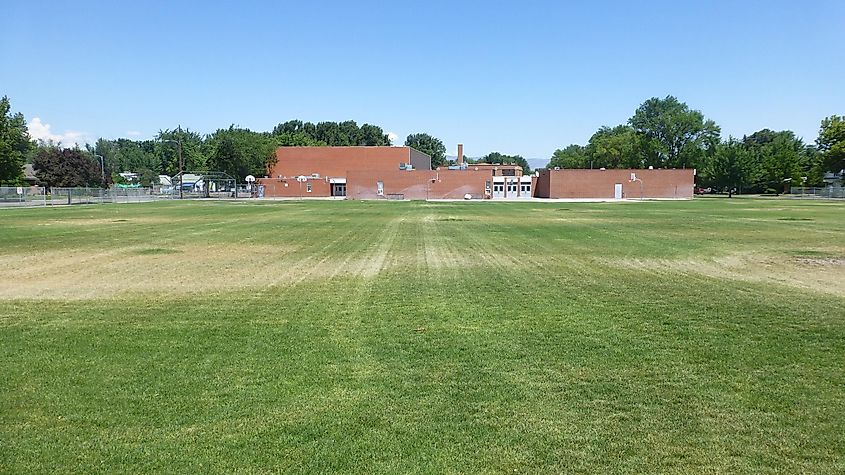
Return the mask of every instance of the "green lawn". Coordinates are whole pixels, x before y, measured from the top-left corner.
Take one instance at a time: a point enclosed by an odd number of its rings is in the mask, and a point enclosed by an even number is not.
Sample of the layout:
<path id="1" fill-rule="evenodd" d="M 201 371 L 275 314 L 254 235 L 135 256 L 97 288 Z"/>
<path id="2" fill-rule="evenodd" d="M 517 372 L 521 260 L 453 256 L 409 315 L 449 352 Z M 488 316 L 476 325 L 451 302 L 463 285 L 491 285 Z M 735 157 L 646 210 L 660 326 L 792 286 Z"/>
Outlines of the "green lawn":
<path id="1" fill-rule="evenodd" d="M 698 198 L 687 202 L 601 203 L 237 202 L 178 202 L 41 209 L 0 209 L 0 473 L 163 472 L 499 472 L 520 473 L 743 472 L 842 473 L 845 469 L 845 202 Z"/>

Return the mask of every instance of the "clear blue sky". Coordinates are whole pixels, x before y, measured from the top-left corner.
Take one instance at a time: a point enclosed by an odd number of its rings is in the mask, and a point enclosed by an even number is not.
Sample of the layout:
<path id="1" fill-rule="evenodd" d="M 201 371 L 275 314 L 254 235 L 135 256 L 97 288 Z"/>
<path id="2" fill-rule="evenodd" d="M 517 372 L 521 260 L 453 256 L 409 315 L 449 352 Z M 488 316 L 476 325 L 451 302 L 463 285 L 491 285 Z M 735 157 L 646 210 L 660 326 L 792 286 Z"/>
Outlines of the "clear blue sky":
<path id="1" fill-rule="evenodd" d="M 557 147 L 586 142 L 597 127 L 625 122 L 641 102 L 652 96 L 674 95 L 721 125 L 724 134 L 740 135 L 764 128 L 794 130 L 808 142 L 815 140 L 822 117 L 845 113 L 845 1 L 720 1 L 695 2 L 661 1 L 657 2 L 471 1 L 169 2 L 7 1 L 0 41 L 0 93 L 11 97 L 13 110 L 22 112 L 38 132 L 67 140 L 123 137 L 150 138 L 160 129 L 184 126 L 205 134 L 233 123 L 256 130 L 271 130 L 276 123 L 295 118 L 311 121 L 351 119 L 376 124 L 398 135 L 397 145 L 411 132 L 427 132 L 443 140 L 451 155 L 462 141 L 467 155 L 478 156 L 493 151 L 547 159 Z"/>

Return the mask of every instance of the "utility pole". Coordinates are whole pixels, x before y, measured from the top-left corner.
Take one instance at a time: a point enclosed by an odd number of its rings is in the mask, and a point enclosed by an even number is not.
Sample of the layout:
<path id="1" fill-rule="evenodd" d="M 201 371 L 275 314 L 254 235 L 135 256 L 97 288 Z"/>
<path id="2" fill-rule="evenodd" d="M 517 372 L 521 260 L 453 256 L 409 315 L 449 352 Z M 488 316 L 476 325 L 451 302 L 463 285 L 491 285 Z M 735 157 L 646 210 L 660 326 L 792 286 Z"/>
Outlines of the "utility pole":
<path id="1" fill-rule="evenodd" d="M 94 154 L 94 159 L 99 158 L 101 166 L 101 181 L 104 186 L 105 184 L 104 163 L 104 158 L 102 155 Z"/>
<path id="2" fill-rule="evenodd" d="M 180 137 L 176 140 L 168 139 L 166 140 L 162 140 L 162 143 L 174 143 L 178 145 L 179 174 L 179 195 L 180 199 L 183 199 L 183 182 L 184 164 L 182 154 L 182 142 Z"/>

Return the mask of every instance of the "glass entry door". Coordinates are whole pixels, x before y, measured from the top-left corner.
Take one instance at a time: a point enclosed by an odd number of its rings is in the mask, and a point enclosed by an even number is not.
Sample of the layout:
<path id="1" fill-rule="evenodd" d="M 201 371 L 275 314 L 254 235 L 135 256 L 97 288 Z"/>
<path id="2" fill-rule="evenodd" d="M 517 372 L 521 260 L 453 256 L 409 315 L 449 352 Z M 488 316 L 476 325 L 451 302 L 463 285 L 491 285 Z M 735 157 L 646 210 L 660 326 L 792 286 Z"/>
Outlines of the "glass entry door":
<path id="1" fill-rule="evenodd" d="M 346 196 L 346 184 L 344 183 L 334 183 L 336 184 L 332 184 L 332 191 L 331 195 L 334 196 Z"/>

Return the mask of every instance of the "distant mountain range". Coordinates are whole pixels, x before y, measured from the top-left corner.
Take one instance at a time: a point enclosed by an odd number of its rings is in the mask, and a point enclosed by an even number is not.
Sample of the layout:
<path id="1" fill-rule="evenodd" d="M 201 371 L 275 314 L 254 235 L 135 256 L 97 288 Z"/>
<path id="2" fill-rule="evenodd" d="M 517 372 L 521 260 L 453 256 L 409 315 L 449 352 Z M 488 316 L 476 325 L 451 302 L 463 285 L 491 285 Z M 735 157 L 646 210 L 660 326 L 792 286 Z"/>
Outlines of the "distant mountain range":
<path id="1" fill-rule="evenodd" d="M 527 158 L 526 160 L 533 171 L 538 168 L 543 168 L 547 166 L 549 162 L 549 159 L 535 158 Z M 458 156 L 446 155 L 446 159 L 452 161 L 456 160 Z M 475 160 L 482 157 L 468 157 Z"/>
<path id="2" fill-rule="evenodd" d="M 548 164 L 550 160 L 549 159 L 535 158 L 526 159 L 528 163 L 532 170 L 540 168 L 545 168 Z"/>

